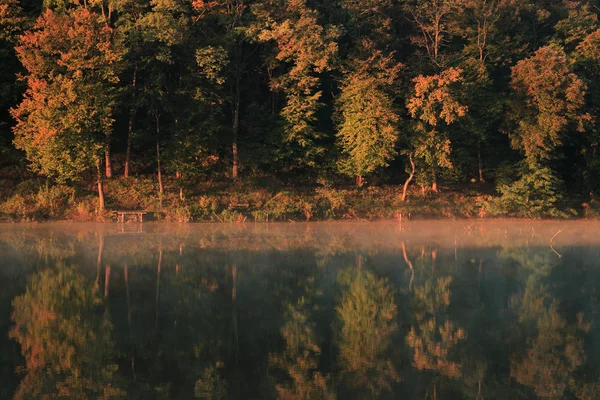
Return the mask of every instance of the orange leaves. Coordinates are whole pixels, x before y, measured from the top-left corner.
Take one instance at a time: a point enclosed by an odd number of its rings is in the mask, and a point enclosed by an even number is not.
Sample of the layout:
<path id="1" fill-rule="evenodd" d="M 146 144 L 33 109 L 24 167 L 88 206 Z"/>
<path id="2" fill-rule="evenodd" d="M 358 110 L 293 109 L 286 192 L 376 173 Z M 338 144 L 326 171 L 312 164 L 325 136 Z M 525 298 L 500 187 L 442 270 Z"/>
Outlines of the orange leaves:
<path id="1" fill-rule="evenodd" d="M 567 56 L 561 48 L 554 46 L 547 46 L 540 49 L 531 57 L 520 62 L 512 68 L 512 78 L 511 85 L 514 91 L 523 97 L 523 103 L 518 113 L 512 115 L 513 119 L 518 120 L 518 126 L 511 138 L 513 147 L 522 149 L 530 160 L 540 160 L 549 158 L 556 147 L 562 145 L 562 135 L 571 123 L 577 130 L 582 131 L 585 123 L 591 120 L 591 116 L 579 112 L 584 107 L 586 86 L 576 74 L 572 73 Z"/>
<path id="2" fill-rule="evenodd" d="M 0 0 L 0 40 L 12 40 L 22 24 L 24 23 L 25 19 L 22 15 L 18 0 Z"/>
<path id="3" fill-rule="evenodd" d="M 75 73 L 82 75 L 84 71 L 92 71 L 100 74 L 103 79 L 116 82 L 117 78 L 111 66 L 120 61 L 123 52 L 115 46 L 112 39 L 112 29 L 99 21 L 99 16 L 84 9 L 78 9 L 69 14 L 58 14 L 48 9 L 38 20 L 33 30 L 26 33 L 21 37 L 21 44 L 16 48 L 18 56 L 30 75 L 41 77 L 57 72 L 57 68 L 64 73 Z"/>
<path id="4" fill-rule="evenodd" d="M 37 21 L 36 25 L 22 36 L 16 53 L 26 70 L 24 78 L 28 86 L 22 102 L 11 112 L 17 123 L 14 129 L 16 147 L 25 150 L 32 169 L 43 174 L 63 180 L 78 179 L 83 171 L 94 166 L 96 155 L 102 147 L 102 136 L 110 132 L 112 125 L 112 109 L 116 92 L 114 85 L 118 80 L 118 66 L 122 56 L 122 50 L 113 43 L 112 30 L 103 22 L 100 16 L 83 8 L 78 8 L 63 14 L 47 10 Z"/>
<path id="5" fill-rule="evenodd" d="M 218 8 L 221 3 L 220 1 L 210 0 L 193 0 L 192 5 L 197 11 L 202 12 L 210 11 L 213 9 Z"/>
<path id="6" fill-rule="evenodd" d="M 462 105 L 456 100 L 456 96 L 452 90 L 452 85 L 463 81 L 461 76 L 462 70 L 454 68 L 449 68 L 436 75 L 428 76 L 420 75 L 413 79 L 415 91 L 414 95 L 410 98 L 407 107 L 412 117 L 422 120 L 434 127 L 438 126 L 439 120 L 443 120 L 448 125 L 452 123 L 457 119 L 466 115 L 467 107 Z"/>
<path id="7" fill-rule="evenodd" d="M 581 42 L 577 48 L 577 50 L 579 57 L 585 60 L 600 62 L 600 28 L 589 35 Z"/>

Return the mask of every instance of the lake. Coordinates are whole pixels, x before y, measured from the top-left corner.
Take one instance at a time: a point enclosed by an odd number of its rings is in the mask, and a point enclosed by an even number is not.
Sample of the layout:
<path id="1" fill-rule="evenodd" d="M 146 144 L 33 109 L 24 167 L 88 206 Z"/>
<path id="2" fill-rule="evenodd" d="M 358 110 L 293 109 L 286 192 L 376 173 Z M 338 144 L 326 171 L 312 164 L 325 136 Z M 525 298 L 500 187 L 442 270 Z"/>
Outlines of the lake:
<path id="1" fill-rule="evenodd" d="M 599 297 L 600 293 L 600 224 L 595 222 L 463 221 L 237 224 L 0 224 L 0 398 L 153 399 L 386 399 L 600 399 Z"/>

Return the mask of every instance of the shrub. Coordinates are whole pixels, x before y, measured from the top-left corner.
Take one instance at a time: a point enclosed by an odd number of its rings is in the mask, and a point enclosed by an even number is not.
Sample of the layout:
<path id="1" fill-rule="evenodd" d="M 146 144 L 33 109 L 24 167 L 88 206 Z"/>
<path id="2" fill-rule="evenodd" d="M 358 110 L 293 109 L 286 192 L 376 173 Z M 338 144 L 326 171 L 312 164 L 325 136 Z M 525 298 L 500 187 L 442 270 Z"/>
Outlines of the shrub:
<path id="1" fill-rule="evenodd" d="M 316 189 L 317 198 L 322 200 L 326 202 L 328 210 L 329 217 L 335 217 L 338 212 L 346 205 L 346 200 L 347 190 L 338 190 L 333 188 L 329 186 L 324 186 Z"/>
<path id="2" fill-rule="evenodd" d="M 575 211 L 569 210 L 566 212 L 559 210 L 557 206 L 562 199 L 560 192 L 560 183 L 548 167 L 531 168 L 525 167 L 521 174 L 520 179 L 509 185 L 499 185 L 498 190 L 502 196 L 495 198 L 490 198 L 486 205 L 486 209 L 493 215 L 521 216 L 531 218 L 553 217 L 558 218 L 566 218 Z"/>
<path id="3" fill-rule="evenodd" d="M 75 192 L 74 188 L 62 185 L 49 186 L 47 185 L 40 188 L 35 197 L 35 203 L 39 213 L 53 217 L 63 216 L 68 208 L 74 204 Z"/>

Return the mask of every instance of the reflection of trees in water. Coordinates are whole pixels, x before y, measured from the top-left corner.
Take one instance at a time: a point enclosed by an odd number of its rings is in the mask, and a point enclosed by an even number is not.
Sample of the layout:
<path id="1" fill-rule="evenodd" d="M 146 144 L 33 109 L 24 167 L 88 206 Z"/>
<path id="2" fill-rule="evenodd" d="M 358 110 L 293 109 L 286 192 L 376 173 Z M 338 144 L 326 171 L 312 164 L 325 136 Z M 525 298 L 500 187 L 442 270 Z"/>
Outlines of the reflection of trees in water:
<path id="1" fill-rule="evenodd" d="M 86 280 L 75 267 L 60 266 L 39 273 L 32 277 L 25 293 L 14 300 L 14 309 L 12 317 L 15 324 L 9 335 L 20 344 L 26 362 L 24 378 L 15 395 L 15 399 L 48 398 L 71 398 L 76 399 L 99 398 L 122 398 L 125 394 L 118 383 L 117 366 L 113 361 L 114 351 L 111 334 L 112 325 L 105 311 L 102 299 L 94 289 L 94 285 Z"/>
<path id="2" fill-rule="evenodd" d="M 579 285 L 571 281 L 570 252 L 561 248 L 562 260 L 547 248 L 458 249 L 425 248 L 405 240 L 406 257 L 400 245 L 391 251 L 385 247 L 353 248 L 351 239 L 333 232 L 317 233 L 308 231 L 296 236 L 280 232 L 264 238 L 244 235 L 242 229 L 234 236 L 217 232 L 198 236 L 125 235 L 72 237 L 60 245 L 54 237 L 37 243 L 35 237 L 24 236 L 14 243 L 36 260 L 29 263 L 40 269 L 59 260 L 86 262 L 90 269 L 53 268 L 34 274 L 24 294 L 15 299 L 13 338 L 21 345 L 27 362 L 17 396 L 35 399 L 40 391 L 58 394 L 61 389 L 76 398 L 121 396 L 124 391 L 138 398 L 378 398 L 407 393 L 409 398 L 561 398 L 594 399 L 600 389 L 597 338 L 595 317 L 597 269 L 577 266 Z M 24 275 L 34 268 L 15 262 L 11 270 Z M 344 267 L 360 253 L 369 260 L 352 267 Z M 16 261 L 13 250 L 0 246 L 0 254 Z M 65 326 L 56 326 L 48 315 L 65 320 Z M 101 384 L 116 391 L 101 392 Z M 69 292 L 79 293 L 71 301 Z M 41 353 L 45 362 L 35 361 Z"/>
<path id="3" fill-rule="evenodd" d="M 519 318 L 518 334 L 526 342 L 526 350 L 513 354 L 511 364 L 511 376 L 515 378 L 517 382 L 534 389 L 537 395 L 542 398 L 553 399 L 563 398 L 565 392 L 574 372 L 585 360 L 583 336 L 589 331 L 590 325 L 583 322 L 583 314 L 578 314 L 575 323 L 569 324 L 559 313 L 559 303 L 549 295 L 548 288 L 542 285 L 538 285 L 530 278 L 522 295 L 515 295 L 512 300 L 512 308 Z"/>
<path id="4" fill-rule="evenodd" d="M 446 310 L 450 303 L 450 286 L 452 281 L 451 276 L 425 282 L 424 286 L 415 286 L 413 300 L 413 323 L 406 339 L 409 347 L 413 349 L 413 366 L 420 371 L 430 371 L 443 377 L 457 379 L 462 376 L 462 366 L 460 362 L 454 360 L 460 360 L 460 350 L 459 343 L 467 339 L 466 333 L 461 327 L 456 327 L 456 323 L 447 318 Z M 433 399 L 438 398 L 438 388 L 437 381 L 435 378 L 430 382 L 431 386 L 424 397 Z"/>
<path id="5" fill-rule="evenodd" d="M 284 315 L 284 322 L 280 332 L 284 343 L 284 350 L 280 353 L 272 353 L 269 358 L 269 364 L 274 368 L 283 371 L 286 377 L 276 384 L 276 394 L 278 399 L 332 399 L 336 397 L 332 391 L 329 376 L 318 371 L 321 354 L 321 346 L 316 331 L 316 324 L 313 318 L 314 306 L 309 296 L 303 296 L 295 303 L 288 303 Z"/>
<path id="6" fill-rule="evenodd" d="M 341 379 L 346 390 L 351 390 L 355 396 L 366 398 L 378 398 L 382 393 L 391 392 L 394 384 L 401 380 L 392 358 L 394 336 L 398 329 L 394 291 L 386 279 L 378 278 L 359 263 L 358 267 L 345 269 L 341 272 L 338 280 L 342 290 L 336 309 L 335 344 L 339 353 L 338 363 L 341 370 Z"/>
<path id="7" fill-rule="evenodd" d="M 456 326 L 455 322 L 448 318 L 447 310 L 450 305 L 451 295 L 452 276 L 436 277 L 441 273 L 436 270 L 437 258 L 437 251 L 433 250 L 429 259 L 423 251 L 415 266 L 423 277 L 423 283 L 415 285 L 411 296 L 412 318 L 413 323 L 407 337 L 407 343 L 413 351 L 413 366 L 421 371 L 432 371 L 449 378 L 459 378 L 462 374 L 460 362 L 456 362 L 459 349 L 458 344 L 467 338 L 466 332 L 461 328 Z"/>

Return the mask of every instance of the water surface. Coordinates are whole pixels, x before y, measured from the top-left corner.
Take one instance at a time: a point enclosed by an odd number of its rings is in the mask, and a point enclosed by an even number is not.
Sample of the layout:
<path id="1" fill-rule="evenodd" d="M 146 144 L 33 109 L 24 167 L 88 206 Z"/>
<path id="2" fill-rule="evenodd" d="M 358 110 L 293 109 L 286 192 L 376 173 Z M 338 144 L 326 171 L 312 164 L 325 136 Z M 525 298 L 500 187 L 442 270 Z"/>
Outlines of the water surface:
<path id="1" fill-rule="evenodd" d="M 598 320 L 600 272 L 600 225 L 594 222 L 464 221 L 432 221 L 424 222 L 193 225 L 139 224 L 0 224 L 0 398 L 157 399 L 347 399 L 394 398 L 419 399 L 592 399 L 600 397 L 600 346 Z"/>

